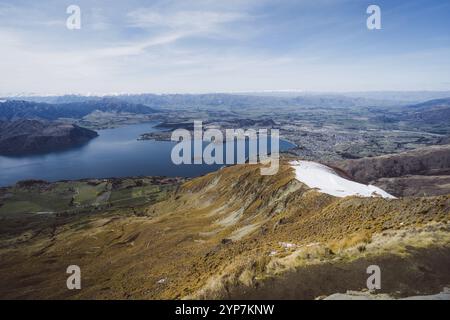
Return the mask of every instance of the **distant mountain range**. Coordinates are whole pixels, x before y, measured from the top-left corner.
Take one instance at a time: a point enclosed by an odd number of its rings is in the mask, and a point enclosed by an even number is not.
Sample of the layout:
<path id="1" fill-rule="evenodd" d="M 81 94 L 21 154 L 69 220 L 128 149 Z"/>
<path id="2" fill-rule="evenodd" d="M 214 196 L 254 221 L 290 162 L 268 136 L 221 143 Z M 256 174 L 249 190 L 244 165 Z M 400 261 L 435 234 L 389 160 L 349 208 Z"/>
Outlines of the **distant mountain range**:
<path id="1" fill-rule="evenodd" d="M 4 107 L 14 108 L 20 117 L 26 116 L 25 110 L 36 109 L 35 113 L 42 112 L 46 114 L 55 109 L 53 117 L 63 114 L 72 117 L 80 118 L 95 110 L 108 112 L 112 111 L 148 114 L 160 111 L 165 109 L 202 108 L 214 108 L 218 107 L 237 108 L 260 107 L 310 107 L 333 108 L 358 107 L 392 107 L 411 110 L 420 110 L 432 108 L 437 106 L 449 108 L 450 97 L 431 100 L 419 99 L 420 96 L 426 97 L 434 95 L 414 95 L 408 100 L 406 95 L 399 95 L 403 100 L 388 99 L 376 94 L 359 96 L 355 93 L 347 94 L 318 94 L 266 93 L 231 94 L 221 93 L 206 94 L 128 94 L 104 97 L 96 96 L 67 95 L 61 96 L 35 96 L 15 98 L 4 98 Z M 6 108 L 2 108 L 0 103 L 0 119 L 7 117 L 4 113 Z M 411 104 L 412 101 L 422 101 L 417 104 Z M 395 94 L 388 97 L 397 97 Z"/>
<path id="2" fill-rule="evenodd" d="M 118 93 L 102 95 L 84 95 L 78 94 L 56 95 L 48 95 L 24 94 L 0 97 L 0 100 L 22 100 L 38 102 L 55 103 L 60 103 L 81 102 L 89 100 L 100 100 L 106 98 L 118 98 L 127 101 L 136 101 L 157 102 L 155 103 L 200 98 L 196 101 L 220 97 L 236 97 L 240 96 L 251 97 L 260 97 L 295 98 L 309 99 L 324 98 L 324 97 L 345 100 L 353 99 L 357 101 L 378 105 L 383 104 L 403 104 L 405 105 L 419 103 L 430 100 L 439 99 L 450 97 L 450 91 L 394 91 L 342 92 L 338 93 L 330 92 L 311 92 L 296 90 L 271 90 L 267 91 L 223 93 L 193 94 L 156 94 L 146 93 L 136 94 Z"/>
<path id="3" fill-rule="evenodd" d="M 444 99 L 439 99 L 429 100 L 422 103 L 411 105 L 409 107 L 410 109 L 421 110 L 421 111 L 426 110 L 432 108 L 437 108 L 450 107 L 450 98 L 442 98 Z"/>
<path id="4" fill-rule="evenodd" d="M 446 98 L 444 99 L 439 99 L 427 101 L 422 103 L 408 106 L 403 108 L 403 112 L 400 118 L 401 120 L 410 122 L 413 125 L 419 125 L 426 124 L 430 127 L 429 131 L 442 134 L 446 134 L 450 133 L 450 98 Z"/>
<path id="5" fill-rule="evenodd" d="M 0 155 L 17 155 L 39 153 L 59 150 L 82 144 L 98 136 L 98 134 L 94 131 L 71 124 L 60 124 L 52 122 L 33 120 L 22 120 L 12 121 L 0 121 Z"/>
<path id="6" fill-rule="evenodd" d="M 258 106 L 263 107 L 295 106 L 304 107 L 328 107 L 332 108 L 341 107 L 368 106 L 386 106 L 399 105 L 398 101 L 382 99 L 376 99 L 361 97 L 352 97 L 336 94 L 272 94 L 250 93 L 246 94 L 212 93 L 209 94 L 128 94 L 106 97 L 84 96 L 76 95 L 54 96 L 42 96 L 20 97 L 21 100 L 28 101 L 45 103 L 60 104 L 98 101 L 102 101 L 106 99 L 112 99 L 124 101 L 135 104 L 142 104 L 147 106 L 156 108 L 160 107 L 165 108 L 200 107 L 202 108 L 222 106 L 231 108 L 252 107 Z M 2 98 L 8 100 L 14 100 L 18 97 Z"/>
<path id="7" fill-rule="evenodd" d="M 438 134 L 446 135 L 450 134 L 450 126 L 448 125 L 450 122 L 450 98 L 443 98 L 426 101 L 416 104 L 411 104 L 399 105 L 388 108 L 378 106 L 370 107 L 369 110 L 372 114 L 377 115 L 376 118 L 379 122 L 394 124 L 403 130 L 412 131 L 420 131 Z"/>
<path id="8" fill-rule="evenodd" d="M 103 99 L 64 103 L 56 103 L 52 104 L 48 103 L 19 100 L 9 100 L 0 104 L 0 120 L 33 119 L 55 120 L 61 118 L 72 118 L 79 119 L 97 110 L 107 112 L 121 112 L 139 114 L 151 114 L 159 111 L 141 104 L 135 104 L 118 99 L 110 98 Z"/>

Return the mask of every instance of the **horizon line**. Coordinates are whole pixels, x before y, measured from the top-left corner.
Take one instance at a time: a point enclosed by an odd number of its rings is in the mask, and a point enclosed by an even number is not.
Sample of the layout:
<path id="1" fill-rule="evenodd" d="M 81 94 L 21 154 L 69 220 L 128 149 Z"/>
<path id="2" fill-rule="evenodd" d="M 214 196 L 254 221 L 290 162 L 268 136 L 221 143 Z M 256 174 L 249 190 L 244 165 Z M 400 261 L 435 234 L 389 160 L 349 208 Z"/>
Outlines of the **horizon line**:
<path id="1" fill-rule="evenodd" d="M 23 97 L 56 97 L 69 96 L 92 97 L 109 97 L 114 96 L 137 95 L 192 95 L 225 94 L 235 95 L 248 94 L 259 94 L 282 93 L 315 94 L 336 94 L 341 95 L 363 93 L 365 94 L 370 93 L 446 93 L 450 93 L 450 88 L 446 90 L 429 90 L 425 89 L 421 90 L 359 90 L 331 91 L 323 90 L 325 91 L 288 89 L 272 90 L 259 90 L 227 91 L 215 91 L 179 92 L 175 91 L 153 92 L 149 91 L 137 92 L 129 92 L 125 91 L 121 92 L 77 92 L 55 93 L 37 93 L 31 92 L 9 93 L 0 94 L 0 98 Z"/>

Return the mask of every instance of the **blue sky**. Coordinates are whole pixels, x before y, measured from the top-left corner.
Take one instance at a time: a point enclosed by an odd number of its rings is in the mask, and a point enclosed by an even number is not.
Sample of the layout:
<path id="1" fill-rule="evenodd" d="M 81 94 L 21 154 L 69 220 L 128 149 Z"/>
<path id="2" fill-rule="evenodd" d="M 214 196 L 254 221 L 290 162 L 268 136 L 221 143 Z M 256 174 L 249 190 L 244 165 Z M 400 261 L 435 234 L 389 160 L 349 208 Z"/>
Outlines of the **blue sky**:
<path id="1" fill-rule="evenodd" d="M 236 0 L 110 1 L 59 0 L 47 1 L 0 0 L 0 94 L 31 93 L 38 94 L 140 92 L 168 93 L 229 92 L 280 90 L 323 91 L 436 90 L 450 90 L 450 1 L 422 0 L 397 1 L 335 0 Z M 382 30 L 368 30 L 366 26 L 367 7 L 372 4 L 381 6 Z M 81 8 L 81 30 L 66 29 L 66 8 L 73 3 Z"/>

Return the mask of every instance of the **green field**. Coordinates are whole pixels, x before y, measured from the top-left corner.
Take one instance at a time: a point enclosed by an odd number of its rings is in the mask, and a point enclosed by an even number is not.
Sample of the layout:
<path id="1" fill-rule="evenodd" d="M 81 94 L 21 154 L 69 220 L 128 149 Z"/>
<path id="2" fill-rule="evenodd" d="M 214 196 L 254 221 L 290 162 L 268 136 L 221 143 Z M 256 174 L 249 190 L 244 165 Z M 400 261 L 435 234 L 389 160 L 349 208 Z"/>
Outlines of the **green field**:
<path id="1" fill-rule="evenodd" d="M 162 200 L 179 184 L 180 179 L 149 178 L 135 178 L 113 179 L 69 181 L 50 183 L 38 181 L 19 183 L 12 187 L 0 188 L 0 215 L 11 214 L 40 214 L 67 213 L 88 211 L 94 208 L 114 208 L 150 204 Z"/>

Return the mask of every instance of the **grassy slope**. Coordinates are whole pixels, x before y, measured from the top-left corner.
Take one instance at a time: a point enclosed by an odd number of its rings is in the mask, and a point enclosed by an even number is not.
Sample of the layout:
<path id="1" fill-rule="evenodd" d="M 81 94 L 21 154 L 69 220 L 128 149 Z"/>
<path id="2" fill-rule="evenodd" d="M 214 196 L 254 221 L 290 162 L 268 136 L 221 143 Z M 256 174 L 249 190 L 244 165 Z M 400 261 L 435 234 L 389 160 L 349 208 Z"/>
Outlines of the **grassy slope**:
<path id="1" fill-rule="evenodd" d="M 146 207 L 144 216 L 130 215 L 130 210 L 119 209 L 66 221 L 52 222 L 43 227 L 38 223 L 15 234 L 2 237 L 0 253 L 0 297 L 19 298 L 161 298 L 165 299 L 189 297 L 200 298 L 265 296 L 256 289 L 275 281 L 272 292 L 278 292 L 287 274 L 300 274 L 290 279 L 298 284 L 305 280 L 305 273 L 311 279 L 308 283 L 316 290 L 294 295 L 297 291 L 288 289 L 271 298 L 284 297 L 312 298 L 341 288 L 360 289 L 365 286 L 356 270 L 379 256 L 387 261 L 383 270 L 399 273 L 397 261 L 417 260 L 419 249 L 434 256 L 434 261 L 448 261 L 450 196 L 427 198 L 409 198 L 393 200 L 358 198 L 353 197 L 341 199 L 318 193 L 295 180 L 291 168 L 284 163 L 276 176 L 260 176 L 258 166 L 234 166 L 187 182 L 166 200 Z M 409 274 L 411 282 L 389 287 L 408 295 L 411 291 L 426 291 L 445 284 L 449 276 L 448 270 L 437 269 L 435 264 L 424 266 L 431 271 L 412 270 Z M 82 291 L 68 291 L 65 286 L 65 270 L 71 263 L 82 267 Z M 333 278 L 333 270 L 339 267 L 338 260 L 344 269 L 352 270 L 355 277 L 349 276 L 346 284 L 339 275 Z M 415 230 L 412 237 L 404 241 L 397 236 L 399 230 Z M 414 281 L 421 274 L 433 278 L 427 282 Z M 325 268 L 316 276 L 311 276 L 311 268 Z M 333 285 L 323 288 L 323 274 Z M 378 239 L 388 232 L 387 241 Z M 431 283 L 430 287 L 421 287 L 421 283 Z M 284 243 L 295 245 L 287 249 Z M 361 263 L 353 266 L 354 260 Z"/>

